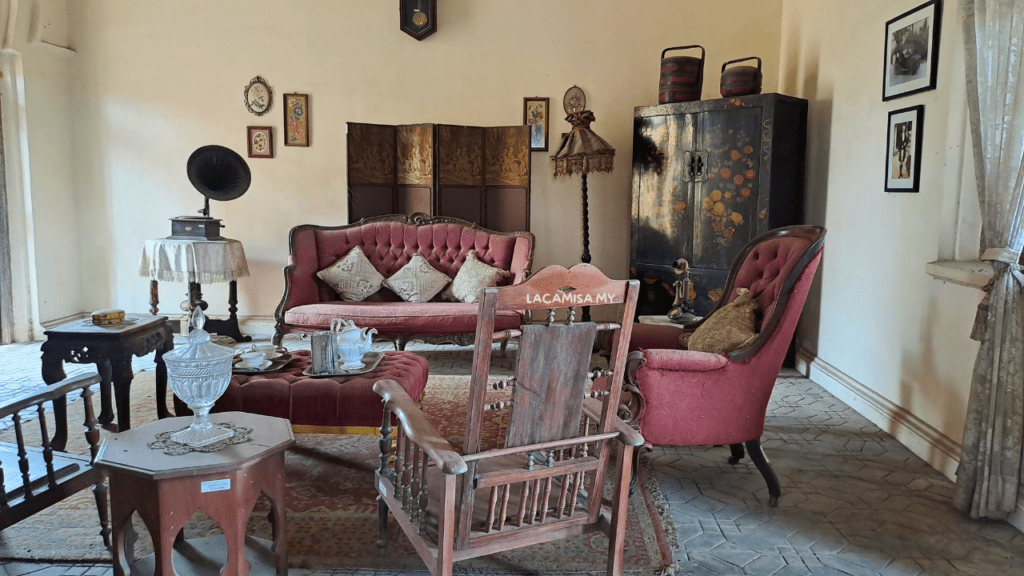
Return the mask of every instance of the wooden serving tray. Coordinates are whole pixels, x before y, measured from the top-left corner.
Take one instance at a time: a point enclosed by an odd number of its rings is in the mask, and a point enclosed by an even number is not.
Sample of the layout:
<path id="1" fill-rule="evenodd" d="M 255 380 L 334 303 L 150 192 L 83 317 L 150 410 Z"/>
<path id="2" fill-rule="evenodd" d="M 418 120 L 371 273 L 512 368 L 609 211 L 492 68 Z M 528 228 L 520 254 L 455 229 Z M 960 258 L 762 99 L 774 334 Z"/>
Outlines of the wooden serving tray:
<path id="1" fill-rule="evenodd" d="M 364 366 L 360 368 L 339 371 L 334 373 L 326 373 L 320 374 L 311 372 L 312 364 L 301 373 L 304 375 L 313 378 L 319 378 L 345 376 L 357 375 L 369 372 L 375 369 L 384 355 L 384 352 L 377 351 L 377 352 L 372 351 L 365 354 L 362 359 Z"/>

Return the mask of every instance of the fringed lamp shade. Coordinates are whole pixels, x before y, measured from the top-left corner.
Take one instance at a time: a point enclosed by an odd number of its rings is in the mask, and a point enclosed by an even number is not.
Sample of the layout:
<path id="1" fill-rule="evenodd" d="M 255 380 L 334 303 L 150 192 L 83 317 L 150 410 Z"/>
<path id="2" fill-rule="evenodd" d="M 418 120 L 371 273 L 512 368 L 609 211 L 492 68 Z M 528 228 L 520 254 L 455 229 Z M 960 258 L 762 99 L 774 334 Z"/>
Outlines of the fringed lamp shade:
<path id="1" fill-rule="evenodd" d="M 571 131 L 563 137 L 559 148 L 552 157 L 555 177 L 562 176 L 570 176 L 577 173 L 585 175 L 594 172 L 612 172 L 615 149 L 606 141 L 590 129 L 590 124 L 595 121 L 595 116 L 591 111 L 585 110 L 569 114 L 566 119 L 573 127 Z"/>
<path id="2" fill-rule="evenodd" d="M 566 119 L 573 126 L 572 131 L 564 136 L 558 150 L 552 157 L 555 177 L 562 176 L 570 176 L 578 173 L 582 175 L 583 253 L 580 260 L 585 263 L 591 263 L 591 256 L 589 250 L 589 222 L 587 174 L 594 172 L 612 172 L 615 149 L 606 141 L 591 130 L 590 125 L 595 119 L 594 115 L 589 109 L 569 114 Z M 585 308 L 584 320 L 589 319 Z"/>

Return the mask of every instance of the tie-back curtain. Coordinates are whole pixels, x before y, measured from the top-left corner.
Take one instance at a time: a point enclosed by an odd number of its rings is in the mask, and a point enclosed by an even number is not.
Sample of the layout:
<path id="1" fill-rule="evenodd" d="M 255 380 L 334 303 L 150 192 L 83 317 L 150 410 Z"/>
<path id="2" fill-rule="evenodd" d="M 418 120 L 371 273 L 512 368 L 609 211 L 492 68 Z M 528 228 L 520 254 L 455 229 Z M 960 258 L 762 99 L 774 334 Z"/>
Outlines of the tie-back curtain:
<path id="1" fill-rule="evenodd" d="M 1024 329 L 1022 325 L 1022 294 L 1024 279 L 1019 262 L 1024 239 L 1024 167 L 1024 90 L 1022 56 L 1024 41 L 1024 0 L 961 0 L 969 109 L 982 218 L 983 259 L 991 260 L 996 274 L 987 289 L 987 308 L 982 304 L 974 334 L 981 342 L 972 378 L 954 504 L 973 518 L 1004 519 L 1015 510 L 1022 491 L 1024 428 Z"/>

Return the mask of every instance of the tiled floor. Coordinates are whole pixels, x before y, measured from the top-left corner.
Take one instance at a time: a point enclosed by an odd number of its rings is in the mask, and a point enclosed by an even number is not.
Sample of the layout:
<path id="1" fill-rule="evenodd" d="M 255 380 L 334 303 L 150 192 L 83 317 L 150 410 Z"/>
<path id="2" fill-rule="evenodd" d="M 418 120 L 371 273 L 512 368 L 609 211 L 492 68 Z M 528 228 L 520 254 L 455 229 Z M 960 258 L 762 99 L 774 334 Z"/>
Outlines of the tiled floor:
<path id="1" fill-rule="evenodd" d="M 888 435 L 810 380 L 790 374 L 779 380 L 772 398 L 763 444 L 780 479 L 783 492 L 778 508 L 767 507 L 767 487 L 749 458 L 734 466 L 727 464 L 728 448 L 654 448 L 649 459 L 675 524 L 679 545 L 675 552 L 677 574 L 794 576 L 803 575 L 1024 575 L 1024 535 L 1006 523 L 971 521 L 950 506 L 953 484 Z M 4 380 L 21 389 L 38 382 L 38 344 L 0 347 L 0 366 L 4 366 Z M 77 576 L 110 576 L 110 565 L 61 565 L 0 561 L 0 575 Z M 470 348 L 431 346 L 413 343 L 408 348 L 429 358 L 432 374 L 467 374 L 473 356 Z M 291 569 L 295 575 L 361 574 L 391 576 L 369 571 L 318 571 Z M 495 367 L 495 373 L 508 373 L 513 361 L 505 359 Z M 151 366 L 151 356 L 137 361 L 136 370 Z M 285 340 L 289 347 L 305 346 L 298 340 Z"/>

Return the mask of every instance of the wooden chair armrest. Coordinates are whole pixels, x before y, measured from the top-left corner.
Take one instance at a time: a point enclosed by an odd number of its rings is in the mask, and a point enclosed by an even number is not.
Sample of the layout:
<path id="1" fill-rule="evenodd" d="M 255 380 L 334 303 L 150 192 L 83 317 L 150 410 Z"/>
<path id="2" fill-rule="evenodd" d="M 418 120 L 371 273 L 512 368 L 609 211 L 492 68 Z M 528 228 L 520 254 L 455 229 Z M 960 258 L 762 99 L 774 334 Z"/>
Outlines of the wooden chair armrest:
<path id="1" fill-rule="evenodd" d="M 642 435 L 636 430 L 624 422 L 618 416 L 612 415 L 612 424 L 615 431 L 619 433 L 619 438 L 624 444 L 636 447 L 643 445 L 645 441 Z M 600 416 L 603 405 L 599 399 L 593 398 L 589 398 L 584 401 L 583 411 L 586 416 L 596 421 L 600 421 Z"/>
<path id="2" fill-rule="evenodd" d="M 439 433 L 427 419 L 401 386 L 393 380 L 386 379 L 375 382 L 373 391 L 383 398 L 386 410 L 393 412 L 398 418 L 406 437 L 417 446 L 447 475 L 462 474 L 468 470 L 468 466 L 463 459 Z"/>

